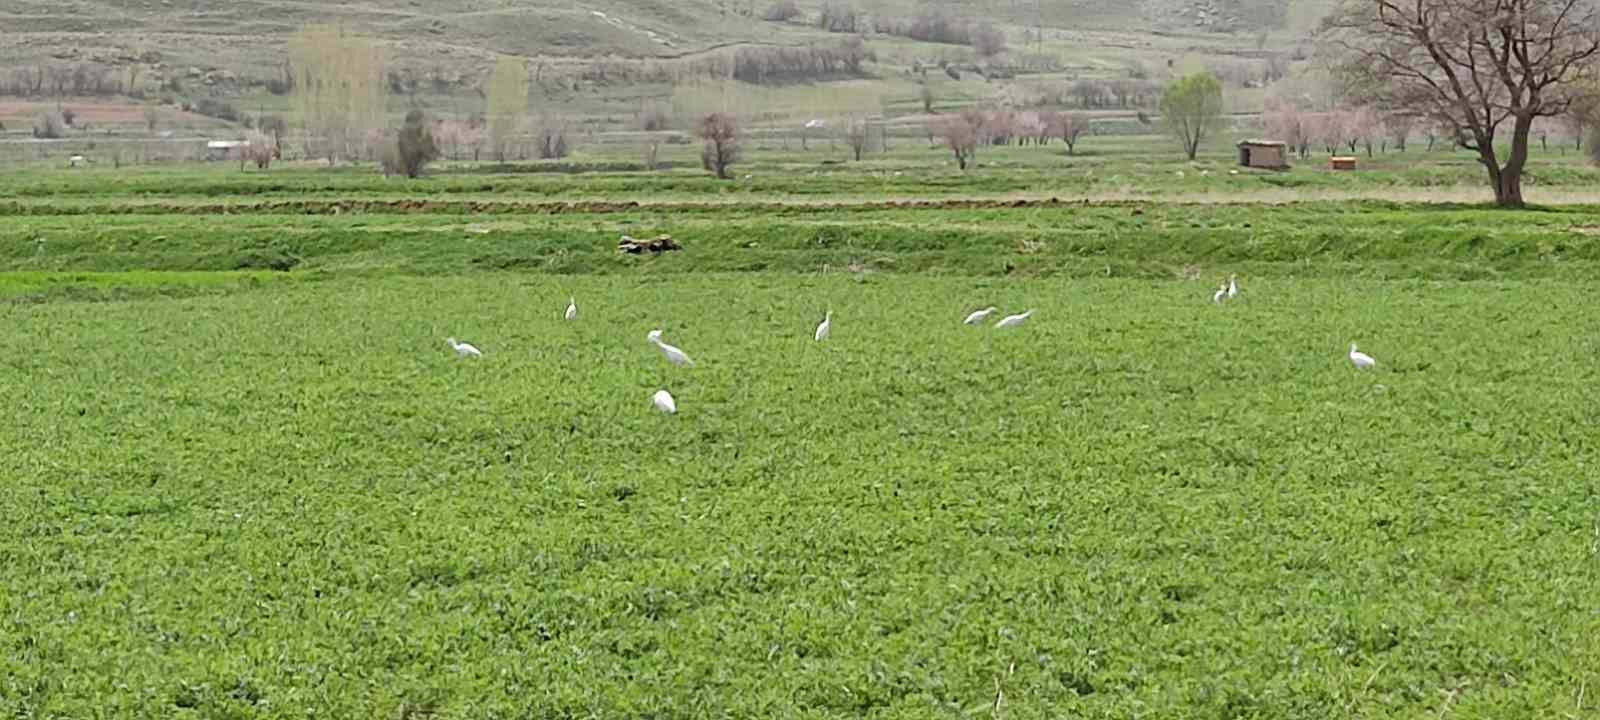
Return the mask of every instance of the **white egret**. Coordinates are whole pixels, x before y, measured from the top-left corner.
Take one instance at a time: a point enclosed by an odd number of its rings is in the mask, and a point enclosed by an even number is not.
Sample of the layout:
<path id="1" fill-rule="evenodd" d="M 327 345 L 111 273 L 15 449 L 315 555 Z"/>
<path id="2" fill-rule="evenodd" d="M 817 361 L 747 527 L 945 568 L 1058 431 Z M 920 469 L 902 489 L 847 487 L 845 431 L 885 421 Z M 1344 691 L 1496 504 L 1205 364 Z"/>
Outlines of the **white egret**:
<path id="1" fill-rule="evenodd" d="M 1375 368 L 1377 363 L 1375 359 L 1365 353 L 1359 352 L 1356 344 L 1352 342 L 1349 357 L 1350 361 L 1359 369 L 1370 369 Z"/>
<path id="2" fill-rule="evenodd" d="M 455 351 L 459 357 L 482 357 L 482 352 L 477 348 L 469 343 L 459 342 L 455 337 L 451 337 L 446 340 Z"/>
<path id="3" fill-rule="evenodd" d="M 824 321 L 817 327 L 815 334 L 815 340 L 819 342 L 827 340 L 831 332 L 831 310 L 826 312 Z"/>
<path id="4" fill-rule="evenodd" d="M 1220 286 L 1213 296 L 1213 302 L 1219 304 L 1228 299 L 1227 290 L 1227 286 Z"/>
<path id="5" fill-rule="evenodd" d="M 656 409 L 665 414 L 676 414 L 677 410 L 675 401 L 673 397 L 668 391 L 663 389 L 654 394 L 653 403 Z"/>
<path id="6" fill-rule="evenodd" d="M 650 332 L 647 337 L 648 341 L 658 347 L 672 364 L 682 366 L 690 366 L 694 364 L 687 354 L 678 348 L 664 343 L 661 339 L 662 331 L 658 329 Z"/>
<path id="7" fill-rule="evenodd" d="M 578 313 L 578 309 L 575 302 L 575 296 L 569 299 L 569 305 L 564 313 L 565 320 L 570 321 L 577 319 Z"/>
<path id="8" fill-rule="evenodd" d="M 1021 314 L 1009 316 L 1004 318 L 996 324 L 995 328 L 1012 328 L 1020 326 L 1029 319 L 1034 312 L 1033 309 Z"/>
<path id="9" fill-rule="evenodd" d="M 1236 275 L 1230 274 L 1229 280 L 1226 287 L 1228 300 L 1234 299 L 1240 293 L 1236 280 Z"/>
<path id="10" fill-rule="evenodd" d="M 976 311 L 968 315 L 964 321 L 964 325 L 975 325 L 980 324 L 984 321 L 998 309 L 994 305 L 984 309 Z"/>

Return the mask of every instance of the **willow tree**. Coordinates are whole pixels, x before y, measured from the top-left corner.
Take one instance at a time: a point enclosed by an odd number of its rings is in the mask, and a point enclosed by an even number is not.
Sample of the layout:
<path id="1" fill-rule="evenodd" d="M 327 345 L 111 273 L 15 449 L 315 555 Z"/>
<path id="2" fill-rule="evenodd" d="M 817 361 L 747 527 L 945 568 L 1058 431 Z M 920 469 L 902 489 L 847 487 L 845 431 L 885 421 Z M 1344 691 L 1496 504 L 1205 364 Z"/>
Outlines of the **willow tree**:
<path id="1" fill-rule="evenodd" d="M 1164 123 L 1168 130 L 1182 145 L 1188 160 L 1195 160 L 1200 145 L 1219 128 L 1222 122 L 1223 101 L 1222 88 L 1217 78 L 1209 73 L 1199 73 L 1174 81 L 1167 89 L 1161 101 L 1160 110 Z"/>
<path id="2" fill-rule="evenodd" d="M 508 158 L 508 151 L 513 137 L 523 123 L 523 118 L 527 111 L 529 95 L 529 73 L 522 59 L 502 56 L 497 62 L 489 83 L 487 118 L 489 136 L 493 155 L 498 162 L 505 162 Z"/>
<path id="3" fill-rule="evenodd" d="M 324 156 L 332 163 L 340 158 L 353 158 L 361 156 L 365 139 L 385 127 L 385 95 L 384 76 L 386 57 L 382 47 L 372 40 L 353 35 L 336 25 L 311 25 L 290 38 L 288 51 L 293 80 L 295 106 L 306 132 L 309 153 Z"/>
<path id="4" fill-rule="evenodd" d="M 1600 21 L 1595 0 L 1341 0 L 1323 24 L 1322 36 L 1336 54 L 1335 69 L 1347 95 L 1378 106 L 1385 111 L 1421 114 L 1446 129 L 1456 144 L 1478 153 L 1499 207 L 1523 207 L 1522 179 L 1529 156 L 1530 131 L 1539 118 L 1565 115 L 1588 87 L 1600 49 Z"/>

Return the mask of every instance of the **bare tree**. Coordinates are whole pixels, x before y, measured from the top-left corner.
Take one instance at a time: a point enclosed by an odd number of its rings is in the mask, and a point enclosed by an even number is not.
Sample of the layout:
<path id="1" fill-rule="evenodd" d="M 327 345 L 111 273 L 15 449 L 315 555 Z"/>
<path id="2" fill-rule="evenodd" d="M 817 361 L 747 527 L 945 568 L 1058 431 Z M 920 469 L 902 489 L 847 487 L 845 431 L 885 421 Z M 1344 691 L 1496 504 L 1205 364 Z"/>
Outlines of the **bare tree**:
<path id="1" fill-rule="evenodd" d="M 722 113 L 712 113 L 701 120 L 696 134 L 703 140 L 702 161 L 704 169 L 715 173 L 719 179 L 730 179 L 729 167 L 741 158 L 741 132 L 737 120 L 730 115 Z"/>
<path id="2" fill-rule="evenodd" d="M 1382 137 L 1384 133 L 1381 116 L 1370 107 L 1361 107 L 1349 113 L 1344 127 L 1345 133 L 1345 142 L 1353 154 L 1360 147 L 1365 149 L 1366 154 L 1369 158 L 1373 156 L 1373 148 L 1375 139 Z"/>
<path id="3" fill-rule="evenodd" d="M 1082 135 L 1090 129 L 1090 122 L 1087 115 L 1080 113 L 1063 113 L 1051 118 L 1055 121 L 1050 128 L 1051 134 L 1061 140 L 1067 147 L 1067 151 L 1070 156 L 1075 153 L 1075 145 Z"/>
<path id="4" fill-rule="evenodd" d="M 968 112 L 958 116 L 951 116 L 934 121 L 931 126 L 934 133 L 946 147 L 952 151 L 960 169 L 966 171 L 975 158 L 980 129 Z"/>
<path id="5" fill-rule="evenodd" d="M 1581 152 L 1584 146 L 1584 141 L 1591 127 L 1595 126 L 1596 115 L 1600 113 L 1600 105 L 1589 99 L 1585 99 L 1573 104 L 1569 111 L 1558 117 L 1565 131 L 1575 143 L 1575 149 Z"/>
<path id="6" fill-rule="evenodd" d="M 1384 110 L 1421 112 L 1444 124 L 1458 144 L 1478 153 L 1499 207 L 1523 207 L 1522 180 L 1528 157 L 1529 132 L 1536 118 L 1566 114 L 1580 86 L 1594 74 L 1593 60 L 1600 52 L 1600 13 L 1593 0 L 1340 0 L 1324 23 L 1321 34 L 1341 54 L 1334 68 L 1351 96 L 1368 98 Z M 1510 123 L 1510 148 L 1503 161 L 1495 142 L 1502 128 Z"/>
<path id="7" fill-rule="evenodd" d="M 287 132 L 287 124 L 284 118 L 278 115 L 266 115 L 261 118 L 258 125 L 259 130 L 270 137 L 272 141 L 274 159 L 282 160 L 282 149 L 283 137 Z"/>
<path id="8" fill-rule="evenodd" d="M 1349 113 L 1342 111 L 1329 111 L 1318 115 L 1318 135 L 1327 152 L 1331 155 L 1337 155 L 1349 137 L 1348 128 L 1350 124 L 1350 118 Z"/>
<path id="9" fill-rule="evenodd" d="M 273 139 L 265 133 L 257 131 L 248 133 L 245 138 L 246 144 L 241 154 L 242 159 L 246 159 L 252 163 L 260 170 L 268 170 L 275 157 L 275 144 Z"/>
<path id="10" fill-rule="evenodd" d="M 1308 158 L 1311 141 L 1311 136 L 1307 113 L 1299 107 L 1290 103 L 1284 103 L 1272 107 L 1263 116 L 1264 129 L 1276 139 L 1285 143 L 1303 159 Z"/>
<path id="11" fill-rule="evenodd" d="M 148 132 L 153 134 L 157 129 L 160 119 L 159 109 L 154 106 L 147 106 L 143 112 L 143 117 L 144 123 Z"/>
<path id="12" fill-rule="evenodd" d="M 1392 113 L 1385 118 L 1384 122 L 1388 132 L 1388 137 L 1398 151 L 1402 153 L 1406 151 L 1408 142 L 1415 128 L 1418 118 L 1412 113 Z"/>
<path id="13" fill-rule="evenodd" d="M 848 123 L 846 129 L 846 137 L 847 145 L 852 149 L 855 161 L 860 162 L 867 148 L 869 137 L 869 122 L 863 118 L 852 118 Z"/>
<path id="14" fill-rule="evenodd" d="M 541 159 L 558 159 L 567 157 L 571 151 L 571 145 L 568 138 L 569 123 L 566 118 L 546 114 L 540 117 L 534 129 L 535 149 L 537 156 Z"/>

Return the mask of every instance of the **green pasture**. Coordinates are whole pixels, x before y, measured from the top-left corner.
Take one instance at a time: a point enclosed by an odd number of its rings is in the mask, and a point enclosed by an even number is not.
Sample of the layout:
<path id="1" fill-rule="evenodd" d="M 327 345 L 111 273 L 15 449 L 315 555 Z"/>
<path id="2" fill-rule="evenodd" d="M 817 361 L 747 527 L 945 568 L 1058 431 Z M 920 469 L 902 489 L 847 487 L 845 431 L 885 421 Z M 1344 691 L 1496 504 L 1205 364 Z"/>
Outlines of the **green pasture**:
<path id="1" fill-rule="evenodd" d="M 795 151 L 755 157 L 737 182 L 622 169 L 449 167 L 416 182 L 345 169 L 26 169 L 0 176 L 0 389 L 0 715 L 28 718 L 706 718 L 1585 718 L 1600 699 L 1600 483 L 1596 483 L 1597 203 L 1585 200 L 1597 171 L 1546 155 L 1533 186 L 1564 192 L 1563 202 L 1510 213 L 1463 201 L 1478 172 L 1463 154 L 1383 155 L 1369 172 L 1231 172 L 1222 149 L 1195 165 L 1144 155 L 1134 146 L 1075 158 L 1029 147 L 986 152 L 972 174 L 918 165 L 908 148 L 864 163 L 822 165 Z M 619 255 L 617 238 L 666 234 L 684 247 L 659 256 Z M 1020 329 L 963 326 L 969 311 L 1036 312 Z M 674 368 L 644 338 L 659 327 L 697 366 Z M 484 358 L 459 360 L 444 341 L 453 336 L 482 347 Z M 1232 273 L 1244 294 L 1219 306 L 1210 294 Z M 649 398 L 663 388 L 677 397 L 678 415 L 657 414 Z M 1352 342 L 1379 361 L 1365 373 L 1346 359 Z M 811 332 L 831 309 L 834 335 L 818 344 Z M 575 296 L 579 320 L 559 318 Z"/>
<path id="2" fill-rule="evenodd" d="M 1600 681 L 1596 507 L 1593 282 L 1454 283 L 1245 277 L 1242 299 L 1216 307 L 1183 282 L 744 274 L 569 276 L 483 273 L 456 277 L 389 277 L 250 287 L 226 294 L 12 305 L 2 315 L 12 339 L 0 353 L 7 388 L 0 611 L 0 709 L 22 717 L 640 717 L 1418 717 L 1580 717 L 1580 689 Z M 959 324 L 966 311 L 989 304 L 1038 314 L 1015 332 Z M 673 369 L 643 338 L 657 326 L 699 363 Z M 1362 374 L 1343 358 L 1351 340 L 1379 359 L 1379 370 Z M 461 362 L 444 343 L 447 334 L 478 343 L 486 357 Z M 679 416 L 656 415 L 648 397 L 662 387 L 678 396 Z M 833 339 L 815 344 L 810 331 L 825 309 L 835 311 Z M 579 321 L 558 320 L 569 294 L 579 298 Z"/>

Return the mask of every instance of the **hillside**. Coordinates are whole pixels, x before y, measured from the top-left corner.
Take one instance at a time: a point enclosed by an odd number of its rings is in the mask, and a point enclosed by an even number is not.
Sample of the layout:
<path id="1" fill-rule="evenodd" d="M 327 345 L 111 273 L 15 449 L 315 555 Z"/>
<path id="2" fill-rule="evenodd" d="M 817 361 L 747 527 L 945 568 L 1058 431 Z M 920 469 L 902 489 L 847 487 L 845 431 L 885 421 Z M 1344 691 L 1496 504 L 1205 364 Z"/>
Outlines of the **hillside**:
<path id="1" fill-rule="evenodd" d="M 761 20 L 771 0 L 542 0 L 536 3 L 507 0 L 370 0 L 346 3 L 323 0 L 243 0 L 221 3 L 198 0 L 12 0 L 0 9 L 0 27 L 6 28 L 0 48 L 0 65 L 96 60 L 113 64 L 155 51 L 168 63 L 243 71 L 277 62 L 285 37 L 308 22 L 338 22 L 398 44 L 410 58 L 448 59 L 497 53 L 568 56 L 619 55 L 669 57 L 732 42 L 804 43 L 819 32 L 801 23 L 772 23 Z M 854 5 L 869 16 L 907 16 L 926 11 L 995 20 L 1021 41 L 1033 30 L 1057 31 L 1203 35 L 1247 47 L 1259 41 L 1262 31 L 1283 33 L 1299 30 L 1303 7 L 1324 5 L 1326 0 L 1134 0 L 1125 3 L 1108 0 L 938 0 L 862 0 Z M 817 3 L 801 3 L 801 8 L 814 15 Z"/>

